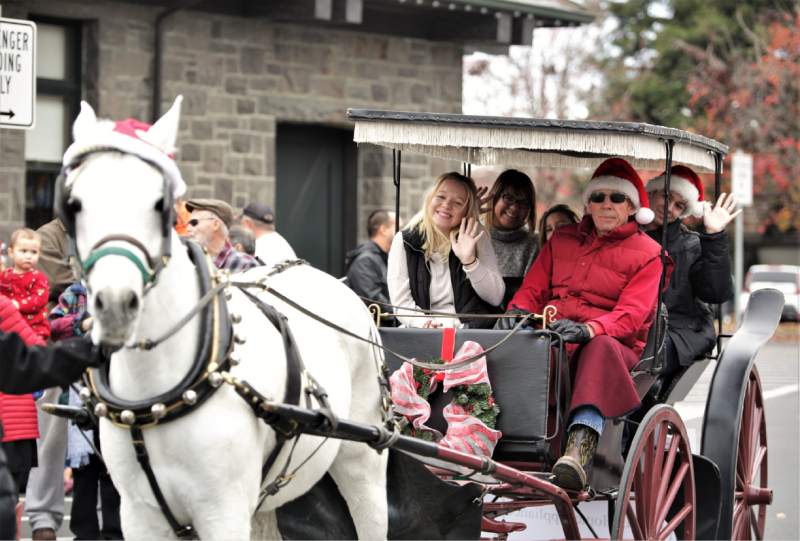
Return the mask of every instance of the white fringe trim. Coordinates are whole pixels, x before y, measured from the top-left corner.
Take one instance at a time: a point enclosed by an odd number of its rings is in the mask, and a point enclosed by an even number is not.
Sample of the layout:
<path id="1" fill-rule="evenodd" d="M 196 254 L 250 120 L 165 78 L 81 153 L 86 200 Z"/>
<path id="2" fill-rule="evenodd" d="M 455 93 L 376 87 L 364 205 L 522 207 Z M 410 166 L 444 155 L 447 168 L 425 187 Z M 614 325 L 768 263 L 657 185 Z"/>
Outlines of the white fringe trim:
<path id="1" fill-rule="evenodd" d="M 399 150 L 478 165 L 537 166 L 561 168 L 595 168 L 610 156 L 621 156 L 637 169 L 658 170 L 664 168 L 665 148 L 662 142 L 649 136 L 630 134 L 562 131 L 528 128 L 504 128 L 470 125 L 446 125 L 389 121 L 359 121 L 355 123 L 354 138 L 355 143 L 369 143 Z M 714 156 L 707 151 L 677 140 L 673 150 L 673 164 L 682 163 L 704 171 L 714 171 Z"/>

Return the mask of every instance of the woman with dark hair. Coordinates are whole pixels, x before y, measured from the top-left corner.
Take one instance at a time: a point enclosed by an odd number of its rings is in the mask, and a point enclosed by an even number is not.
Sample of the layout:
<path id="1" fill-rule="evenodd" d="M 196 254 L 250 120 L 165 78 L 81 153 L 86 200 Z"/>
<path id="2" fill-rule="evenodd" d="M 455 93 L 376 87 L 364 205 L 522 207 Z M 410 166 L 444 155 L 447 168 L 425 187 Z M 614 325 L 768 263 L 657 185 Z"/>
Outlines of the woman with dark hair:
<path id="1" fill-rule="evenodd" d="M 503 301 L 503 307 L 520 286 L 524 276 L 540 249 L 536 234 L 536 196 L 534 186 L 531 180 L 526 174 L 514 169 L 508 169 L 499 175 L 490 191 L 491 195 L 490 206 L 484 217 L 484 222 L 489 233 L 506 289 Z"/>
<path id="2" fill-rule="evenodd" d="M 543 246 L 550 238 L 555 230 L 565 225 L 576 224 L 580 222 L 579 218 L 575 212 L 565 204 L 558 204 L 551 207 L 543 213 L 539 226 L 539 234 L 540 246 Z"/>
<path id="3" fill-rule="evenodd" d="M 443 326 L 492 327 L 495 320 L 488 318 L 454 318 L 446 319 L 410 317 L 419 315 L 418 309 L 455 313 L 492 314 L 498 313 L 505 289 L 493 249 L 478 220 L 480 203 L 475 183 L 472 179 L 456 172 L 442 174 L 426 196 L 422 208 L 402 231 L 395 236 L 389 252 L 387 279 L 391 302 L 398 307 L 395 312 L 402 325 L 414 327 L 438 327 Z"/>

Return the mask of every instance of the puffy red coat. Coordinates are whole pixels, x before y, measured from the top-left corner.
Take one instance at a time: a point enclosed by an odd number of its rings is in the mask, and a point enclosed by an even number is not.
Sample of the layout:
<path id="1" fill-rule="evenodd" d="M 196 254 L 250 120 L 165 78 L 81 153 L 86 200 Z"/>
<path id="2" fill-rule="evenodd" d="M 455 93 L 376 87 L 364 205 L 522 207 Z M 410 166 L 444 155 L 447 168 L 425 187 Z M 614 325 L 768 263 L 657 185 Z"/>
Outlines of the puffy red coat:
<path id="1" fill-rule="evenodd" d="M 3 442 L 7 442 L 28 439 L 35 439 L 39 438 L 37 409 L 31 394 L 11 395 L 0 393 L 0 421 L 3 425 L 4 433 Z M 27 345 L 44 345 L 44 341 L 31 329 L 19 312 L 7 297 L 0 295 L 0 331 L 6 333 L 17 332 Z"/>
<path id="2" fill-rule="evenodd" d="M 661 270 L 660 246 L 640 229 L 634 220 L 601 237 L 596 236 L 591 216 L 585 216 L 581 223 L 560 228 L 543 248 L 525 277 L 521 287 L 509 304 L 539 314 L 547 304 L 555 305 L 557 312 L 556 319 L 569 319 L 590 324 L 597 335 L 607 334 L 615 338 L 639 355 L 642 351 L 653 319 Z"/>

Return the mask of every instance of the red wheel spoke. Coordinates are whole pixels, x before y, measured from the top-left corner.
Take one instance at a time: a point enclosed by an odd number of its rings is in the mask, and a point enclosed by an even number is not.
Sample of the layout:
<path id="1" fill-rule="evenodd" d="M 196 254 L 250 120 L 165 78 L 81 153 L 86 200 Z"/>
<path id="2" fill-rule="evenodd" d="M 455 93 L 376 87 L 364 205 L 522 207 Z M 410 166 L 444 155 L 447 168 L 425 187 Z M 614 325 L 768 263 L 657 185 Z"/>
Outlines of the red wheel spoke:
<path id="1" fill-rule="evenodd" d="M 763 540 L 763 536 L 764 532 L 758 519 L 755 514 L 754 508 L 749 510 L 750 518 L 750 525 L 754 534 L 755 538 L 760 541 Z"/>
<path id="2" fill-rule="evenodd" d="M 632 507 L 628 506 L 625 514 L 628 519 L 634 539 L 647 539 L 643 532 L 636 513 Z M 624 519 L 620 526 L 620 530 L 618 534 L 621 539 L 624 531 Z"/>
<path id="3" fill-rule="evenodd" d="M 633 489 L 635 501 L 635 517 L 642 517 L 641 522 L 636 523 L 647 529 L 646 519 L 647 515 L 647 507 L 645 501 L 646 497 L 645 496 L 646 489 L 643 485 L 641 462 L 636 464 L 636 469 L 634 473 Z M 629 508 L 630 512 L 628 516 L 629 520 L 631 520 L 631 513 L 633 513 L 633 508 Z M 643 539 L 642 535 L 637 535 L 635 539 Z"/>
<path id="4" fill-rule="evenodd" d="M 662 501 L 669 485 L 670 481 L 670 475 L 674 466 L 679 444 L 681 440 L 679 433 L 672 434 L 673 435 L 669 450 L 668 449 L 666 463 L 661 473 L 661 480 L 656 499 L 656 509 L 659 514 L 662 507 Z M 660 520 L 655 523 L 658 524 Z"/>
<path id="5" fill-rule="evenodd" d="M 765 459 L 767 455 L 767 447 L 763 446 L 759 446 L 759 449 L 754 460 L 750 478 L 750 483 L 754 483 L 755 479 L 760 472 L 761 466 Z"/>
<path id="6" fill-rule="evenodd" d="M 656 526 L 660 525 L 665 520 L 675 498 L 678 493 L 689 470 L 689 463 L 683 463 L 679 469 L 670 487 L 666 500 L 663 505 L 659 507 L 659 511 L 656 522 Z"/>
<path id="7" fill-rule="evenodd" d="M 640 520 L 647 532 L 651 531 L 649 518 L 652 514 L 653 499 L 652 486 L 653 479 L 650 474 L 653 470 L 653 465 L 654 453 L 653 449 L 655 444 L 654 439 L 655 433 L 651 432 L 645 442 L 643 453 L 643 459 L 644 457 L 641 480 L 642 479 L 641 491 L 637 490 L 637 496 L 643 500 L 642 504 L 644 510 L 644 514 L 639 513 Z"/>
<path id="8" fill-rule="evenodd" d="M 748 464 L 749 468 L 752 468 L 755 463 L 755 456 L 759 447 L 759 443 L 763 417 L 763 408 L 759 408 L 756 410 L 754 423 L 751 427 L 751 431 L 749 435 L 749 451 L 751 460 Z"/>
<path id="9" fill-rule="evenodd" d="M 686 503 L 675 516 L 658 534 L 657 539 L 664 540 L 676 529 L 692 511 L 692 505 Z"/>
<path id="10" fill-rule="evenodd" d="M 744 538 L 742 534 L 742 518 L 747 511 L 747 507 L 742 500 L 736 503 L 734 507 L 733 520 L 732 539 L 740 540 Z"/>

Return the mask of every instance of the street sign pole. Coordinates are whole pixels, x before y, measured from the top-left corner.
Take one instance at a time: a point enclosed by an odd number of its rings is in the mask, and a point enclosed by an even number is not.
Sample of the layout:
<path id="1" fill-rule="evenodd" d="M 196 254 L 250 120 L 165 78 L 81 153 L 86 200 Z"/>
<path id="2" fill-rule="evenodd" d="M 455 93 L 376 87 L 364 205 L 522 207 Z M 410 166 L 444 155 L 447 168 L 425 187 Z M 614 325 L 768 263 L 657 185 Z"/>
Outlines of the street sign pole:
<path id="1" fill-rule="evenodd" d="M 35 124 L 36 82 L 36 25 L 32 21 L 0 18 L 0 128 L 32 129 Z"/>
<path id="2" fill-rule="evenodd" d="M 752 189 L 753 179 L 752 155 L 736 152 L 731 157 L 732 193 L 736 198 L 740 207 L 752 206 L 753 201 Z M 740 213 L 735 219 L 734 266 L 735 285 L 734 304 L 734 312 L 738 325 L 740 315 L 744 308 L 741 304 L 740 295 L 743 289 L 744 275 L 744 248 L 743 213 Z"/>

